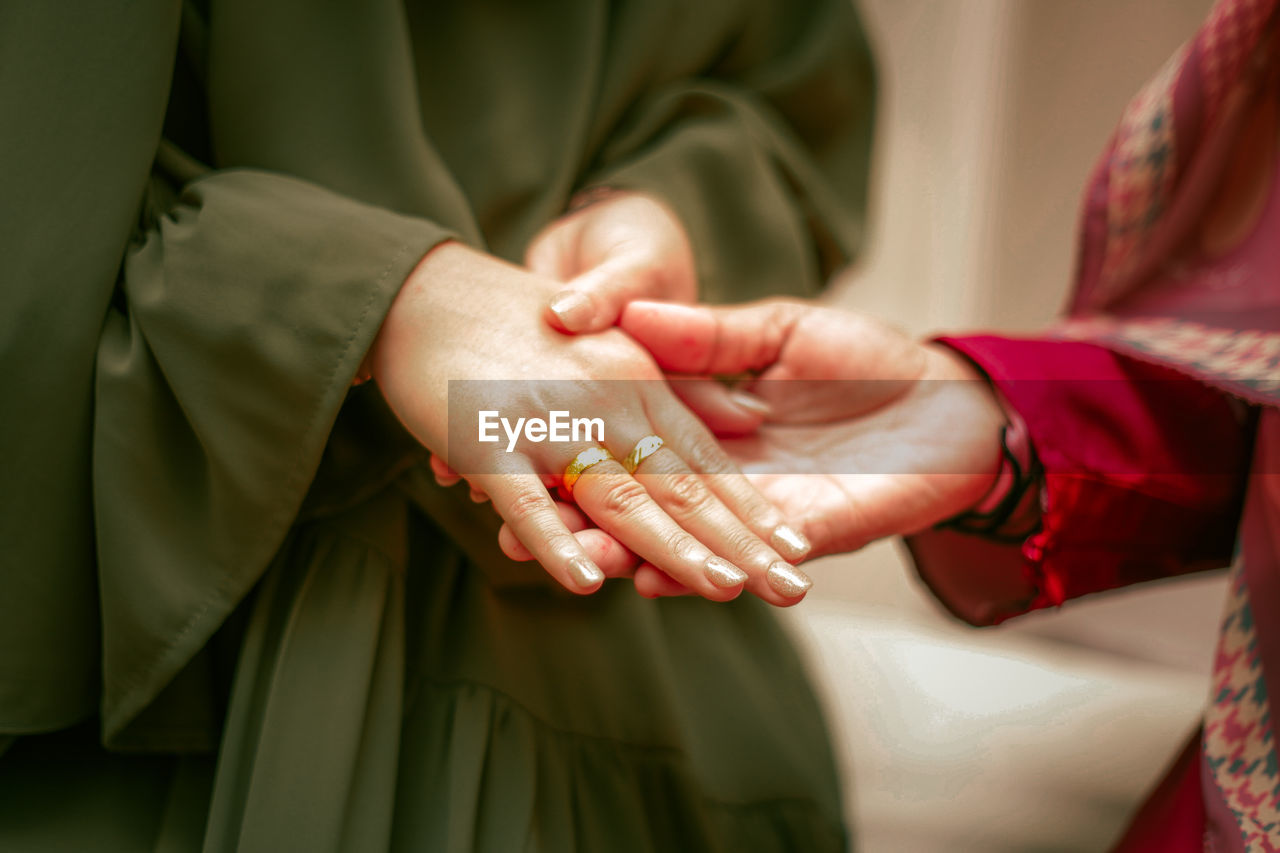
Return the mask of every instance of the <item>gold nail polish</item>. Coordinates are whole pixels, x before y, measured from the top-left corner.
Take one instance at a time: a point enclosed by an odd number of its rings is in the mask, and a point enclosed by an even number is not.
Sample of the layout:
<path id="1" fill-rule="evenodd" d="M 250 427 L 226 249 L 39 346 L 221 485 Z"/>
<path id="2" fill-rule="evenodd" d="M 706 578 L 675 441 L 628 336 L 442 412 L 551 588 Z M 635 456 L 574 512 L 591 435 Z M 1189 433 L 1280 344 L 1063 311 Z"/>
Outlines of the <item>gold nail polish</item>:
<path id="1" fill-rule="evenodd" d="M 573 581 L 582 588 L 591 588 L 605 579 L 605 575 L 595 563 L 584 557 L 574 557 L 568 561 L 568 571 Z"/>
<path id="2" fill-rule="evenodd" d="M 771 536 L 771 542 L 774 548 L 783 556 L 790 560 L 798 560 L 807 554 L 812 548 L 811 543 L 801 532 L 786 524 L 776 527 Z"/>
<path id="3" fill-rule="evenodd" d="M 739 407 L 755 415 L 767 416 L 771 414 L 771 408 L 767 402 L 755 395 L 745 391 L 735 389 L 729 392 L 728 397 Z"/>
<path id="4" fill-rule="evenodd" d="M 716 556 L 711 556 L 705 562 L 705 573 L 712 583 L 721 588 L 730 588 L 744 583 L 749 577 L 746 573 L 728 561 Z"/>
<path id="5" fill-rule="evenodd" d="M 568 326 L 577 321 L 583 321 L 587 319 L 586 315 L 590 310 L 591 302 L 582 292 L 567 290 L 556 295 L 550 303 L 550 310 L 557 315 L 561 322 Z"/>
<path id="6" fill-rule="evenodd" d="M 803 572 L 795 567 L 783 562 L 775 562 L 769 568 L 766 575 L 769 585 L 778 593 L 789 598 L 794 598 L 803 594 L 812 587 L 812 580 Z"/>

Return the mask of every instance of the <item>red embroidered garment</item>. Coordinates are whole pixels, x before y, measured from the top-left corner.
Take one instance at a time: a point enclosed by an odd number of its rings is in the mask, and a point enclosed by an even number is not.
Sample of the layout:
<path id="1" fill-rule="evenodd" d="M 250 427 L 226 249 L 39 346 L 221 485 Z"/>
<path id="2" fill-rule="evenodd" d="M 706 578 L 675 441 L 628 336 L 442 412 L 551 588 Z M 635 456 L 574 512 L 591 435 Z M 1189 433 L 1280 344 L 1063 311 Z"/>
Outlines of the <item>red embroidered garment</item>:
<path id="1" fill-rule="evenodd" d="M 984 369 L 1025 423 L 1045 471 L 1041 529 L 1019 546 L 1004 546 L 949 531 L 930 531 L 909 541 L 922 577 L 959 616 L 984 625 L 1069 598 L 1148 579 L 1228 565 L 1239 542 L 1202 736 L 1185 751 L 1119 843 L 1122 851 L 1280 851 L 1280 764 L 1269 697 L 1280 695 L 1280 406 L 1280 180 L 1276 166 L 1277 0 L 1220 0 L 1199 32 L 1132 101 L 1092 177 L 1085 200 L 1077 284 L 1070 319 L 1041 338 L 1024 340 L 987 336 L 945 339 Z M 1250 233 L 1223 251 L 1204 237 L 1220 188 L 1242 179 L 1266 183 L 1272 190 Z"/>

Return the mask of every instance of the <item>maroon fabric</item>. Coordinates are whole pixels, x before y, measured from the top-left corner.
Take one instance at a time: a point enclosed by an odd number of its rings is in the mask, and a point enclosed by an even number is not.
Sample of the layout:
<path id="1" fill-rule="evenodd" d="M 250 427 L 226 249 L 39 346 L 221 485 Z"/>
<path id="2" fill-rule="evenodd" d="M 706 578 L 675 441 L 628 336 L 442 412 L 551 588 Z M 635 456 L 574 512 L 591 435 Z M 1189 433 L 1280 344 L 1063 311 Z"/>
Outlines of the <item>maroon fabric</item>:
<path id="1" fill-rule="evenodd" d="M 1035 608 L 1057 605 L 1070 598 L 1153 579 L 1225 566 L 1233 552 L 1250 448 L 1249 437 L 1231 403 L 1222 393 L 1161 366 L 1140 362 L 1088 343 L 976 336 L 941 339 L 983 368 L 1010 406 L 1023 417 L 1045 472 L 1042 530 L 1020 545 L 998 545 L 946 530 L 931 530 L 908 539 L 922 578 L 958 616 L 976 624 L 992 624 Z"/>
<path id="2" fill-rule="evenodd" d="M 1251 442 L 1250 421 L 1239 419 L 1227 394 L 1268 408 L 1280 406 L 1280 176 L 1271 143 L 1272 194 L 1253 233 L 1224 257 L 1203 257 L 1195 239 L 1228 167 L 1252 161 L 1237 157 L 1249 121 L 1271 107 L 1280 87 L 1280 26 L 1276 26 L 1277 0 L 1218 0 L 1195 38 L 1131 101 L 1086 190 L 1072 318 L 1041 341 L 972 336 L 945 341 L 981 366 L 1026 424 L 1045 470 L 1042 530 L 1019 546 L 960 546 L 937 531 L 916 537 L 911 546 L 923 577 L 962 617 L 985 623 L 1096 590 L 1227 563 L 1232 554 Z M 1240 850 L 1241 829 L 1196 739 L 1137 817 L 1120 851 Z M 1280 676 L 1280 554 L 1273 494 L 1250 500 L 1244 528 L 1245 583 L 1268 693 L 1274 697 Z M 1275 437 L 1263 436 L 1253 473 L 1280 474 L 1280 428 Z M 1245 821 L 1257 817 L 1236 799 Z"/>
<path id="3" fill-rule="evenodd" d="M 1203 850 L 1206 819 L 1201 787 L 1202 763 L 1199 732 L 1188 743 L 1153 793 L 1148 798 L 1114 849 L 1115 853 L 1199 853 Z"/>

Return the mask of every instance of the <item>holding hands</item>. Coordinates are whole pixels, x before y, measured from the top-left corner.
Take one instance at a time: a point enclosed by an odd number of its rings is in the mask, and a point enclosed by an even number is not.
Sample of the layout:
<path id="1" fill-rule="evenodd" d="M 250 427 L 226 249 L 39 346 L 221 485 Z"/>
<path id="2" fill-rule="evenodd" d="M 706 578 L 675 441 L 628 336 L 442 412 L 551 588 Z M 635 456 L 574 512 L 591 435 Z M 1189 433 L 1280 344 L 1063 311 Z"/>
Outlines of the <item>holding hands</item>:
<path id="1" fill-rule="evenodd" d="M 491 498 L 504 521 L 500 545 L 514 560 L 536 559 L 569 590 L 591 593 L 607 576 L 633 576 L 637 591 L 646 596 L 697 594 L 716 600 L 732 599 L 744 588 L 779 606 L 798 602 L 810 585 L 806 576 L 783 559 L 854 550 L 880 537 L 915 532 L 973 507 L 992 489 L 998 468 L 1004 415 L 991 387 L 964 359 L 944 346 L 920 344 L 881 324 L 855 314 L 783 299 L 723 308 L 678 304 L 695 296 L 692 254 L 680 225 L 665 207 L 643 196 L 623 192 L 570 213 L 540 233 L 528 250 L 529 273 L 460 247 L 445 247 L 427 256 L 425 280 L 467 281 L 467 303 L 436 306 L 427 283 L 407 286 L 380 341 L 374 370 L 394 410 L 434 454 L 432 465 L 441 484 L 452 485 L 464 472 L 476 499 Z M 556 384 L 554 407 L 603 413 L 610 428 L 602 445 L 548 445 L 495 462 L 494 449 L 476 445 L 447 447 L 444 378 L 574 380 Z M 550 493 L 573 460 L 577 483 L 554 501 Z M 546 399 L 512 400 L 509 390 L 502 408 L 546 411 Z M 731 389 L 714 377 L 751 375 L 747 383 Z M 630 453 L 644 456 L 640 466 L 620 464 Z"/>
<path id="2" fill-rule="evenodd" d="M 640 301 L 626 306 L 618 325 L 649 351 L 662 368 L 675 376 L 673 387 L 693 411 L 715 427 L 724 448 L 749 478 L 788 518 L 799 521 L 816 555 L 855 550 L 878 538 L 914 533 L 974 507 L 993 487 L 1000 462 L 1003 410 L 988 383 L 965 359 L 944 346 L 917 343 L 889 327 L 855 314 L 793 301 L 776 300 L 735 307 L 690 306 Z M 635 568 L 635 588 L 645 596 L 682 595 L 694 592 L 650 563 Z M 707 376 L 753 373 L 747 388 L 767 405 L 767 414 L 735 407 L 725 387 Z"/>
<path id="3" fill-rule="evenodd" d="M 708 430 L 673 394 L 651 356 L 617 328 L 575 338 L 545 323 L 543 308 L 565 284 L 451 242 L 430 251 L 403 286 L 369 355 L 368 365 L 389 405 L 413 435 L 492 500 L 513 538 L 567 589 L 584 594 L 596 590 L 607 574 L 628 573 L 634 553 L 692 592 L 716 600 L 729 600 L 747 589 L 776 605 L 797 602 L 809 583 L 772 544 L 795 545 L 795 536 L 785 536 L 785 517 L 742 476 Z M 601 416 L 608 426 L 601 443 L 522 443 L 510 453 L 500 444 L 458 440 L 460 432 L 450 429 L 450 402 L 466 411 L 496 409 L 513 421 L 562 410 Z M 580 237 L 560 243 L 578 253 L 579 261 L 559 259 L 560 270 L 611 262 L 615 273 L 628 262 L 641 280 L 659 289 L 675 279 L 667 275 L 644 275 L 634 241 L 616 240 L 619 254 L 589 248 L 591 229 L 579 221 Z M 557 507 L 549 492 L 575 461 L 581 474 L 571 491 L 576 508 Z M 647 455 L 634 475 L 621 463 L 647 436 L 661 436 L 663 445 Z M 607 316 L 610 306 L 637 295 L 629 289 L 623 297 L 604 288 L 605 296 L 592 303 Z M 808 550 L 801 543 L 786 555 L 794 559 Z M 450 395 L 450 380 L 458 382 L 465 393 Z M 608 210 L 606 201 L 578 213 Z"/>
<path id="4" fill-rule="evenodd" d="M 627 307 L 619 324 L 670 373 L 700 375 L 755 373 L 747 388 L 767 403 L 770 415 L 722 425 L 723 447 L 764 493 L 791 518 L 802 519 L 814 555 L 855 550 L 878 538 L 917 532 L 974 507 L 993 487 L 1000 460 L 1000 431 L 1006 420 L 997 398 L 985 379 L 962 357 L 943 345 L 921 344 L 884 325 L 858 314 L 791 301 L 778 300 L 725 308 L 638 302 Z M 726 409 L 710 395 L 682 395 L 697 414 L 724 422 Z"/>

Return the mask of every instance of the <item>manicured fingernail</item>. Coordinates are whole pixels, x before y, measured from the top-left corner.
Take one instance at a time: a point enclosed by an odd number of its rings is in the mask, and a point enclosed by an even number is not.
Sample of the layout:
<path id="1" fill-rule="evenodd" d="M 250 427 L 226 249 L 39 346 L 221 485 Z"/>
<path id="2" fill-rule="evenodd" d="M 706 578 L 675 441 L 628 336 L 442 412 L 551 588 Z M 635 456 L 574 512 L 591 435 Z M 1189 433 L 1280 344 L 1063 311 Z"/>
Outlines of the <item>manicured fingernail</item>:
<path id="1" fill-rule="evenodd" d="M 767 402 L 753 394 L 740 390 L 732 390 L 728 395 L 734 404 L 750 413 L 767 417 L 771 412 L 771 408 Z"/>
<path id="2" fill-rule="evenodd" d="M 808 553 L 812 547 L 808 539 L 799 531 L 789 525 L 783 524 L 775 528 L 771 536 L 771 543 L 777 551 L 789 560 L 799 560 Z"/>
<path id="3" fill-rule="evenodd" d="M 550 304 L 550 309 L 559 319 L 563 326 L 567 329 L 573 330 L 582 327 L 588 323 L 591 317 L 591 302 L 583 293 L 572 290 L 567 290 L 555 295 Z"/>
<path id="4" fill-rule="evenodd" d="M 705 562 L 705 573 L 712 583 L 721 588 L 730 588 L 744 583 L 749 577 L 746 573 L 728 561 L 716 556 L 711 556 Z"/>
<path id="5" fill-rule="evenodd" d="M 573 557 L 568 564 L 568 570 L 571 577 L 576 584 L 584 589 L 593 587 L 605 579 L 605 575 L 595 563 L 584 557 Z"/>
<path id="6" fill-rule="evenodd" d="M 767 571 L 767 580 L 770 586 L 781 595 L 790 598 L 794 598 L 803 594 L 812 587 L 812 580 L 803 572 L 793 566 L 783 562 L 774 562 Z"/>

